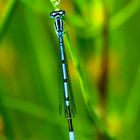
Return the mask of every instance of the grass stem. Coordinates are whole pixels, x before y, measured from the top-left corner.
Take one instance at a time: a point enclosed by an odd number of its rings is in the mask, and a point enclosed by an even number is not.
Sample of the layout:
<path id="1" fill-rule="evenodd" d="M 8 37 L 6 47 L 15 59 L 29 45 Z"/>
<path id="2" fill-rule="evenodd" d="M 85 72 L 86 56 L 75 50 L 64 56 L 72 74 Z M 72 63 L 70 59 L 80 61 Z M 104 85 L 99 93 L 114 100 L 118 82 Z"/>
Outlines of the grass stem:
<path id="1" fill-rule="evenodd" d="M 1 41 L 7 29 L 11 19 L 13 15 L 16 8 L 17 2 L 17 0 L 9 0 L 6 7 L 7 7 L 6 10 L 6 12 L 2 19 L 2 21 L 0 23 L 0 41 Z"/>

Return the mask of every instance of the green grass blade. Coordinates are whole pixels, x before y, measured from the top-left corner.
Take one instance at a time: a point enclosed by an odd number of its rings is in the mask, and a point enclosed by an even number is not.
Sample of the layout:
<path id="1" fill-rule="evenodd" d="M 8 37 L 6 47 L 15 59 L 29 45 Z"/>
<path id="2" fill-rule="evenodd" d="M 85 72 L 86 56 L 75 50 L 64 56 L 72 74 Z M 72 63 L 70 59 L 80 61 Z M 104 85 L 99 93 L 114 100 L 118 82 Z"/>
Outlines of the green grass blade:
<path id="1" fill-rule="evenodd" d="M 11 19 L 13 15 L 15 10 L 16 10 L 17 2 L 19 1 L 15 0 L 9 0 L 9 1 L 6 7 L 7 7 L 6 12 L 1 22 L 0 23 L 0 42 L 2 38 L 3 37 L 5 32 L 6 32 L 7 29 Z"/>
<path id="2" fill-rule="evenodd" d="M 139 0 L 132 0 L 130 3 L 121 10 L 115 15 L 110 19 L 110 30 L 112 30 L 116 29 L 122 25 L 127 21 L 138 11 L 140 7 L 140 3 Z"/>

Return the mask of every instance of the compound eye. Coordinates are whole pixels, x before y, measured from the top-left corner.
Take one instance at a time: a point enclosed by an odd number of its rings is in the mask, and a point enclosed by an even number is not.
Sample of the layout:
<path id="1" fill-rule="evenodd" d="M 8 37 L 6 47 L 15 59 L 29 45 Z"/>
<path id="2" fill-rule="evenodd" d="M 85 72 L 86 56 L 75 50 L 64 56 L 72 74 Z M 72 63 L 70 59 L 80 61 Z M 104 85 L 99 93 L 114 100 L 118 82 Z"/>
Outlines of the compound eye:
<path id="1" fill-rule="evenodd" d="M 52 16 L 55 16 L 56 14 L 57 13 L 52 13 Z"/>
<path id="2" fill-rule="evenodd" d="M 56 12 L 52 12 L 50 15 L 51 18 L 55 18 L 56 14 Z"/>
<path id="3" fill-rule="evenodd" d="M 63 11 L 60 11 L 59 14 L 62 15 L 63 15 Z"/>
<path id="4" fill-rule="evenodd" d="M 66 12 L 62 10 L 58 13 L 62 16 L 64 16 L 65 13 Z"/>

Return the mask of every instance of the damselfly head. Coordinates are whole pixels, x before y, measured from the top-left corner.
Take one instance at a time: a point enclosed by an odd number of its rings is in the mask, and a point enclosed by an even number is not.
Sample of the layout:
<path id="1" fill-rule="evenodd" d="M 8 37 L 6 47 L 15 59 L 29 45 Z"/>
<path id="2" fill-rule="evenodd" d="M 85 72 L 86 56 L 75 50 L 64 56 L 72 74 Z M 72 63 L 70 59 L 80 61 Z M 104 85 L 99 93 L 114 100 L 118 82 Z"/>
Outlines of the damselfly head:
<path id="1" fill-rule="evenodd" d="M 54 11 L 50 13 L 50 17 L 52 18 L 63 17 L 65 15 L 65 11 L 64 10 L 60 10 L 58 11 Z"/>

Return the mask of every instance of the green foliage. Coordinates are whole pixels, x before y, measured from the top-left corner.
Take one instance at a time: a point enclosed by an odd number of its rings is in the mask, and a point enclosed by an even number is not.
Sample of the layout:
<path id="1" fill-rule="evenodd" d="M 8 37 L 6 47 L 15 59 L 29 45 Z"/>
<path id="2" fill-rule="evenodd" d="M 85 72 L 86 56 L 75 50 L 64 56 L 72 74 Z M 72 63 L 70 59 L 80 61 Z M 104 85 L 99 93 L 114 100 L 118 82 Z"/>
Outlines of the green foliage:
<path id="1" fill-rule="evenodd" d="M 140 30 L 139 26 L 140 22 L 140 4 L 138 0 L 129 1 L 117 1 L 113 0 L 109 2 L 104 0 L 61 1 L 59 6 L 59 1 L 49 0 L 0 0 L 0 89 L 0 140 L 45 140 L 68 140 L 68 133 L 67 122 L 63 114 L 59 116 L 58 106 L 59 98 L 59 93 L 61 86 L 59 87 L 60 80 L 59 75 L 60 71 L 59 66 L 59 49 L 57 46 L 57 38 L 53 26 L 54 21 L 50 20 L 49 14 L 52 10 L 61 8 L 66 10 L 65 27 L 65 38 L 64 38 L 70 73 L 77 111 L 77 113 L 73 121 L 77 140 L 90 140 L 94 139 L 101 140 L 117 139 L 118 140 L 132 140 L 140 138 L 139 130 L 140 104 L 139 105 L 140 95 L 139 96 L 140 89 L 139 85 L 140 79 L 140 65 L 139 48 L 140 44 L 139 42 Z"/>

